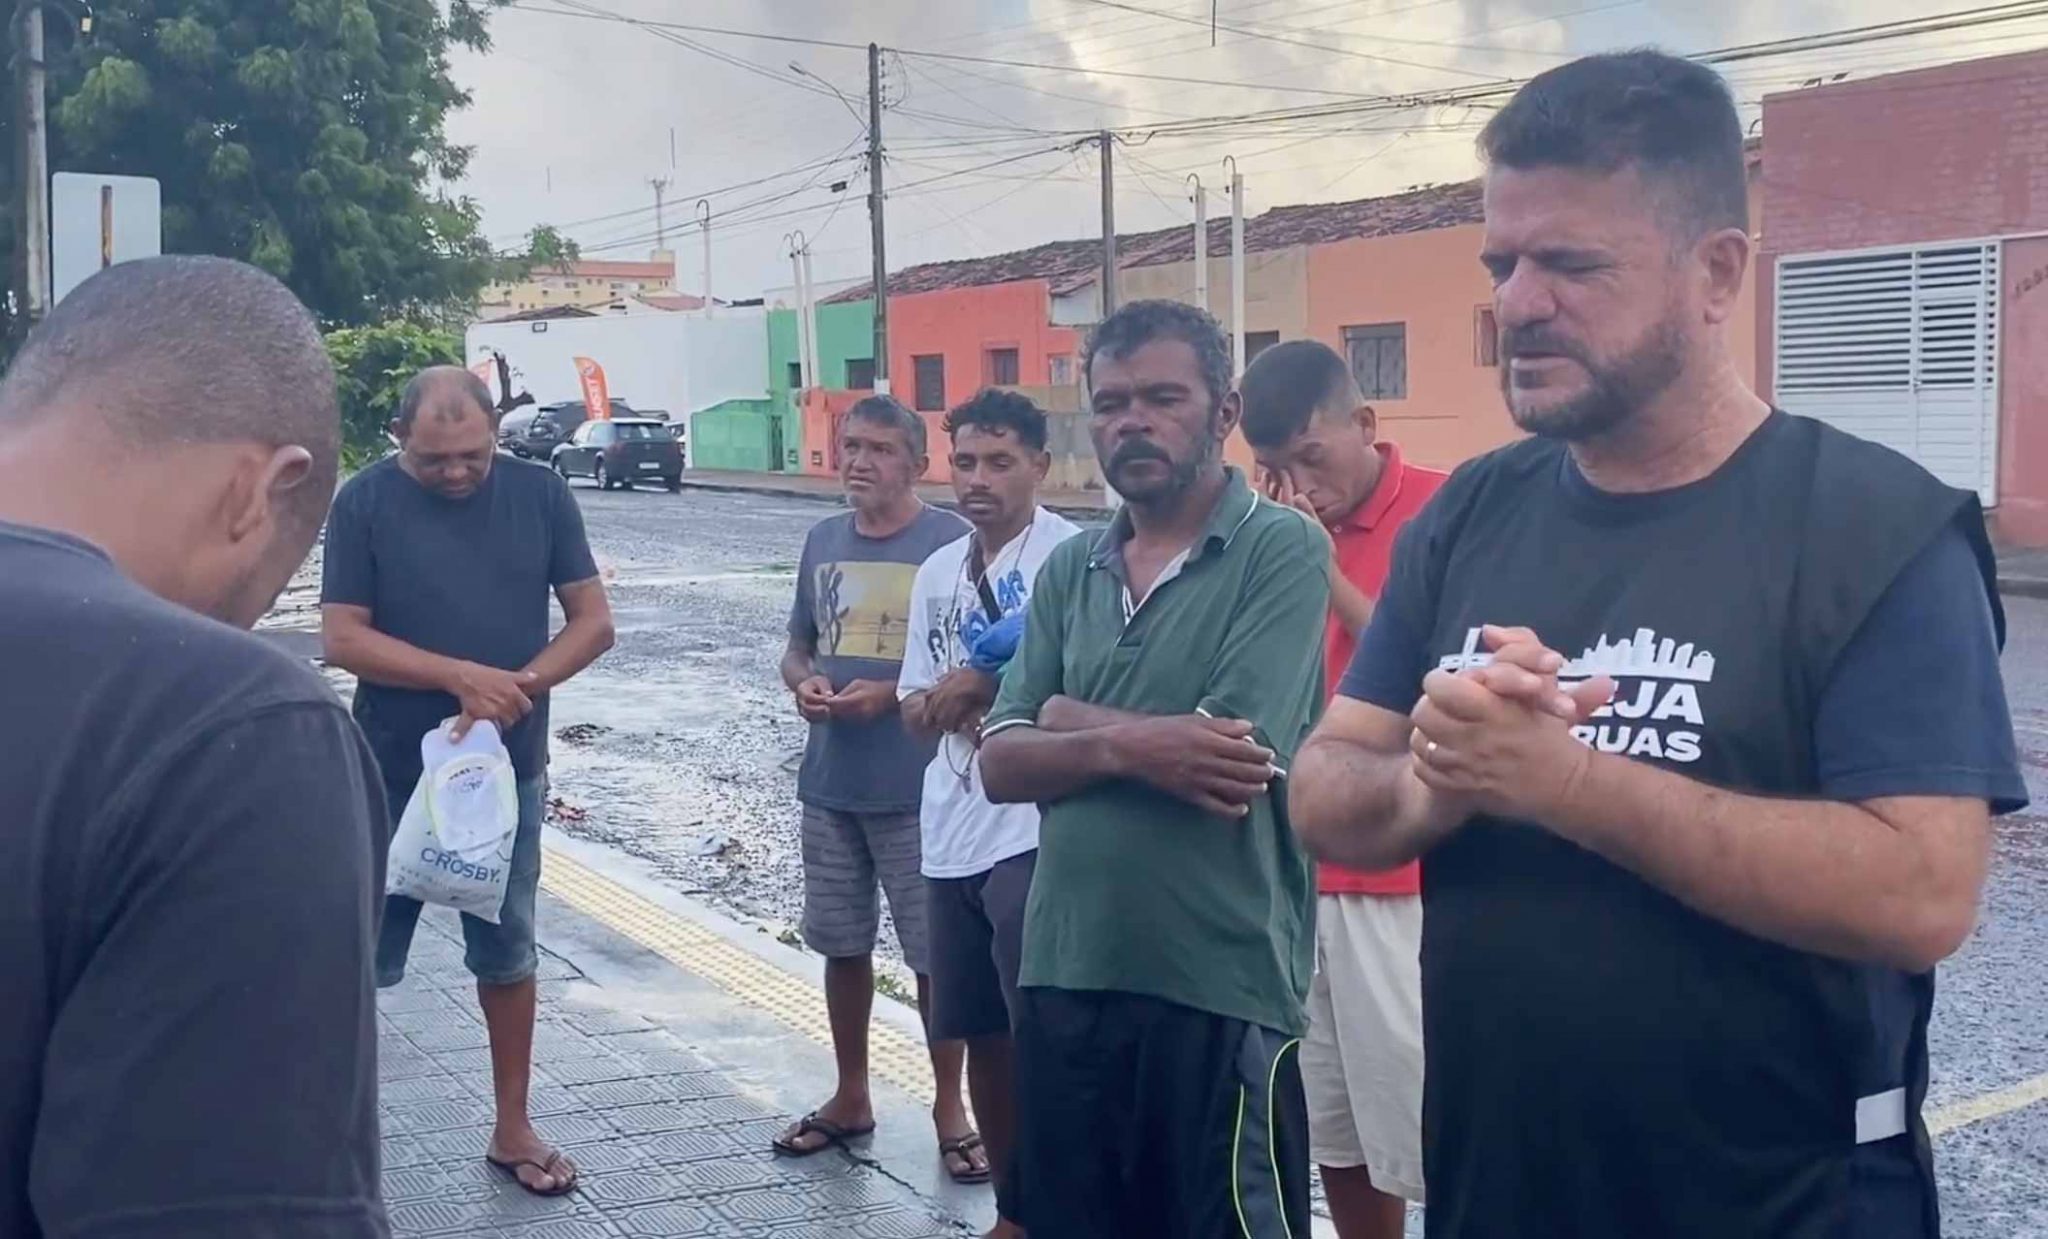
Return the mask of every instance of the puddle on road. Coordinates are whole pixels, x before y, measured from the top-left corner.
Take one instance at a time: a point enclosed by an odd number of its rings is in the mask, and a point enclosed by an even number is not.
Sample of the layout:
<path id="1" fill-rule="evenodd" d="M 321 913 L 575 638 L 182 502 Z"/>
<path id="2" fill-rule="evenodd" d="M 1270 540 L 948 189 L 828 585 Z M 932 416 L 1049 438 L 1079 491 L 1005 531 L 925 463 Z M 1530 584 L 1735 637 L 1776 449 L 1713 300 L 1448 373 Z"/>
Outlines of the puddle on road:
<path id="1" fill-rule="evenodd" d="M 714 650 L 704 657 L 664 658 L 644 672 L 596 667 L 558 691 L 551 708 L 551 777 L 556 793 L 584 815 L 581 820 L 556 823 L 565 833 L 613 846 L 647 861 L 671 884 L 744 916 L 783 926 L 794 922 L 800 910 L 801 877 L 793 771 L 806 733 L 771 674 L 735 674 L 735 664 L 762 661 L 765 656 L 748 651 Z"/>

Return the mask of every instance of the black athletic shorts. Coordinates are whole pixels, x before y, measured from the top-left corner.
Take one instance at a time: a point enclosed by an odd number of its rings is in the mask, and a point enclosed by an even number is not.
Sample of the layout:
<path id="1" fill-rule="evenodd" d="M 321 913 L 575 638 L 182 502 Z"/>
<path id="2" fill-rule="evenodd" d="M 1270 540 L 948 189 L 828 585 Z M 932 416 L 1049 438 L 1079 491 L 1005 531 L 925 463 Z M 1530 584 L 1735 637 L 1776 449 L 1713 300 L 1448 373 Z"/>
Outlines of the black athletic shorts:
<path id="1" fill-rule="evenodd" d="M 1308 1130 L 1296 1039 L 1255 1025 L 1139 995 L 1032 987 L 1019 991 L 1016 1023 L 1018 1132 L 1015 1219 L 1033 1235 L 1066 1239 L 1306 1239 L 1310 1234 Z"/>
<path id="2" fill-rule="evenodd" d="M 1011 1012 L 1021 962 L 1023 921 L 1035 865 L 1036 850 L 1005 859 L 983 873 L 963 878 L 926 878 L 931 997 L 930 1035 L 933 1040 L 956 1040 L 1008 1034 L 1012 1026 Z"/>

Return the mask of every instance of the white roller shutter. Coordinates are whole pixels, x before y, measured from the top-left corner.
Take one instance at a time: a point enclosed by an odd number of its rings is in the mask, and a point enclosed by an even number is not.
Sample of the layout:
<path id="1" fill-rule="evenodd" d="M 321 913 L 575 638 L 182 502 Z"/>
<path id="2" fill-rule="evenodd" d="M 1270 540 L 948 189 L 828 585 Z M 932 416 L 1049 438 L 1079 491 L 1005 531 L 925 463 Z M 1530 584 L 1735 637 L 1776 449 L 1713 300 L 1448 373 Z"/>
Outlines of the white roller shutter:
<path id="1" fill-rule="evenodd" d="M 1987 506 L 1996 503 L 1998 242 L 1925 248 L 1874 250 L 1842 255 L 1785 258 L 1778 264 L 1775 331 L 1776 389 L 1781 405 L 1903 452 L 1951 485 L 1976 490 Z"/>

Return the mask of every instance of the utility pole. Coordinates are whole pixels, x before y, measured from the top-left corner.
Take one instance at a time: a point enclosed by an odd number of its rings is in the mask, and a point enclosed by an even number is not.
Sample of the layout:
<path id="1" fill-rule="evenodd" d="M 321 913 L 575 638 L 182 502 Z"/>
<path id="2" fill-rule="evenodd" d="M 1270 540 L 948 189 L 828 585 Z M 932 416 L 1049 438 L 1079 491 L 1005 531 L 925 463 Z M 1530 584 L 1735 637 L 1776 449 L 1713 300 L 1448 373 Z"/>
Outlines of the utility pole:
<path id="1" fill-rule="evenodd" d="M 786 234 L 785 240 L 790 246 L 793 286 L 796 305 L 798 384 L 798 403 L 802 402 L 802 394 L 818 383 L 811 363 L 809 294 L 803 258 L 807 245 L 802 233 L 798 231 Z"/>
<path id="2" fill-rule="evenodd" d="M 712 264 L 712 251 L 710 235 L 711 221 L 711 208 L 708 199 L 700 199 L 696 203 L 703 244 L 703 262 L 702 267 L 704 312 L 707 319 L 714 316 L 716 303 L 711 288 Z"/>
<path id="3" fill-rule="evenodd" d="M 800 252 L 800 271 L 803 290 L 803 313 L 806 325 L 803 342 L 806 353 L 807 368 L 813 383 L 822 386 L 816 307 L 815 285 L 811 266 L 811 244 L 808 238 L 803 238 Z"/>
<path id="4" fill-rule="evenodd" d="M 1118 266 L 1117 241 L 1114 216 L 1113 133 L 1104 129 L 1099 133 L 1103 246 L 1101 284 L 1102 316 L 1105 320 L 1116 310 L 1118 298 L 1117 277 Z"/>
<path id="5" fill-rule="evenodd" d="M 21 257 L 17 273 L 17 308 L 25 319 L 24 330 L 40 321 L 47 311 L 50 291 L 50 232 L 44 32 L 42 0 L 19 0 L 13 19 L 18 91 L 16 119 L 19 131 L 17 169 L 21 195 L 17 231 Z"/>
<path id="6" fill-rule="evenodd" d="M 653 189 L 655 200 L 656 251 L 666 251 L 666 237 L 664 203 L 666 189 L 672 183 L 672 179 L 655 177 L 649 179 L 648 183 Z"/>
<path id="7" fill-rule="evenodd" d="M 869 87 L 868 160 L 870 179 L 869 206 L 871 222 L 873 309 L 873 366 L 875 390 L 878 394 L 890 394 L 887 316 L 888 300 L 885 237 L 881 122 L 882 108 L 881 51 L 878 44 L 870 43 L 868 49 Z"/>
<path id="8" fill-rule="evenodd" d="M 1193 186 L 1195 277 L 1194 295 L 1197 307 L 1205 311 L 1209 311 L 1209 267 L 1206 210 L 1206 191 L 1198 174 L 1190 173 L 1187 179 Z"/>
<path id="9" fill-rule="evenodd" d="M 1246 364 L 1245 315 L 1245 276 L 1244 199 L 1243 176 L 1238 172 L 1234 157 L 1226 157 L 1225 164 L 1230 168 L 1230 189 L 1232 209 L 1231 299 L 1231 320 L 1234 374 L 1241 378 Z"/>

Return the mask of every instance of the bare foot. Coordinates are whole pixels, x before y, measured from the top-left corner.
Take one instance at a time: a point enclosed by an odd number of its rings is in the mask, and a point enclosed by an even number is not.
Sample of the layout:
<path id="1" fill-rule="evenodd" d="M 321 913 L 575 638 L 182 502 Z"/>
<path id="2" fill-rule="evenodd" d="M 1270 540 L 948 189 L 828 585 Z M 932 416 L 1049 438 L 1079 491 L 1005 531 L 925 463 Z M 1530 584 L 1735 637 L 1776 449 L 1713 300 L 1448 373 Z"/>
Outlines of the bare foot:
<path id="1" fill-rule="evenodd" d="M 776 1147 L 789 1154 L 801 1156 L 817 1153 L 837 1142 L 873 1133 L 875 1123 L 871 1101 L 867 1097 L 847 1098 L 836 1094 L 809 1117 L 841 1133 L 836 1137 L 829 1131 L 810 1126 L 803 1119 L 793 1123 L 774 1141 Z"/>
<path id="2" fill-rule="evenodd" d="M 578 1179 L 578 1169 L 568 1157 L 541 1139 L 529 1122 L 518 1126 L 495 1131 L 486 1155 L 490 1161 L 511 1173 L 523 1188 L 532 1193 L 549 1196 L 561 1195 L 573 1189 Z"/>

